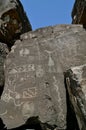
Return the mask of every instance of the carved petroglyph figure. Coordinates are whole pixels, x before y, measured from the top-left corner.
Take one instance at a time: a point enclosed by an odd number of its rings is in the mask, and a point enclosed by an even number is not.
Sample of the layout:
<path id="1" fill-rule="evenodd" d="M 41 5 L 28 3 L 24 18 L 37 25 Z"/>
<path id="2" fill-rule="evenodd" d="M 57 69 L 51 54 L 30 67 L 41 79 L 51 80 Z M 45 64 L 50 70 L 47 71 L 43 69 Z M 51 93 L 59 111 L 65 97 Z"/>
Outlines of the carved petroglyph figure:
<path id="1" fill-rule="evenodd" d="M 46 50 L 44 51 L 48 54 L 49 58 L 48 60 L 49 72 L 53 73 L 51 72 L 55 72 L 55 70 L 54 65 L 55 65 L 54 61 L 52 57 L 52 53 L 55 51 L 50 51 Z"/>
<path id="2" fill-rule="evenodd" d="M 30 52 L 29 51 L 27 48 L 22 49 L 24 48 L 22 48 L 19 53 L 20 53 L 20 56 L 24 56 L 24 57 L 29 55 Z"/>
<path id="3" fill-rule="evenodd" d="M 39 78 L 44 76 L 44 71 L 42 66 L 40 65 L 38 65 L 36 69 L 36 76 L 39 77 Z"/>
<path id="4" fill-rule="evenodd" d="M 59 81 L 58 82 L 55 76 L 53 76 L 53 85 L 55 90 L 57 94 L 57 101 L 59 105 L 58 108 L 59 109 L 58 118 L 60 119 L 59 122 L 60 123 L 64 126 L 64 121 L 65 119 L 63 110 L 62 106 L 62 102 L 61 93 L 60 92 L 58 83 Z"/>

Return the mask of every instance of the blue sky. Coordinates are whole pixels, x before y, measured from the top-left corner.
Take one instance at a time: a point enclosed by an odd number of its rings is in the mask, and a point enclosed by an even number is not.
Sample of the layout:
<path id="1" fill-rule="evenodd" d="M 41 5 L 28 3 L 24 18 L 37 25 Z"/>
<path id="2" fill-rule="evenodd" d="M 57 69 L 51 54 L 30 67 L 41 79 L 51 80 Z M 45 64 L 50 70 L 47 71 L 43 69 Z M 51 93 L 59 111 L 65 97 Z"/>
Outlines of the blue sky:
<path id="1" fill-rule="evenodd" d="M 35 30 L 35 29 L 47 26 L 59 24 L 71 24 L 71 13 L 73 6 L 75 0 L 21 0 L 22 3 L 25 11 L 26 11 L 26 13 L 31 23 L 33 30 Z"/>

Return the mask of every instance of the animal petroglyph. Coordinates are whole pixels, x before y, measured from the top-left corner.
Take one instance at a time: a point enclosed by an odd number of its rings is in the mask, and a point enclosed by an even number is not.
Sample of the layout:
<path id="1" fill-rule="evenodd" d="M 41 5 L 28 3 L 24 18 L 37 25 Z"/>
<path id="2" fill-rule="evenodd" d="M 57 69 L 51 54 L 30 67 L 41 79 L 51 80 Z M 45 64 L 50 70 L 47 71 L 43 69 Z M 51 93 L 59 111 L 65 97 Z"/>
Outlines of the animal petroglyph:
<path id="1" fill-rule="evenodd" d="M 7 93 L 4 93 L 2 99 L 4 102 L 9 103 L 11 99 L 12 101 L 13 102 L 15 106 L 20 106 L 26 101 L 27 101 L 32 98 L 35 98 L 37 94 L 37 88 L 35 87 L 31 88 L 27 88 L 27 90 L 23 91 L 21 94 L 15 91 L 13 91 L 9 89 L 8 88 Z"/>

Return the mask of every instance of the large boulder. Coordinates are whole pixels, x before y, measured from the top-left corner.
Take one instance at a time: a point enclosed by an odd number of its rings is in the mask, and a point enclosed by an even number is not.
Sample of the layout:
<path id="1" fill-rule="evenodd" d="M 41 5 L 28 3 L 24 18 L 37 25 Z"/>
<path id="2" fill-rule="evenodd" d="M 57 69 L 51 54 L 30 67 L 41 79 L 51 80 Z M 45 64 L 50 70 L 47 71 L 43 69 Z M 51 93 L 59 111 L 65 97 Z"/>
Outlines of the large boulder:
<path id="1" fill-rule="evenodd" d="M 68 92 L 72 106 L 73 110 L 75 111 L 76 115 L 80 130 L 86 130 L 86 64 L 83 65 L 74 67 L 73 67 L 67 71 L 66 70 L 65 76 L 67 87 Z"/>
<path id="2" fill-rule="evenodd" d="M 19 35 L 20 34 L 21 34 L 32 30 L 31 25 L 25 13 L 22 5 L 20 1 L 18 0 L 0 0 L 0 41 L 4 42 L 9 44 L 10 47 L 11 45 L 15 38 L 16 39 Z"/>
<path id="3" fill-rule="evenodd" d="M 30 118 L 34 117 L 38 117 L 41 122 L 47 124 L 51 126 L 55 126 L 58 130 L 64 130 L 68 127 L 67 116 L 68 118 L 67 108 L 68 110 L 67 105 L 66 92 L 64 84 L 64 77 L 63 72 L 71 67 L 76 65 L 80 65 L 86 63 L 86 32 L 83 28 L 82 26 L 78 25 L 79 26 L 71 25 L 58 25 L 60 26 L 48 27 L 24 34 L 21 36 L 20 40 L 17 40 L 13 46 L 11 51 L 7 57 L 5 65 L 5 86 L 4 91 L 1 98 L 0 105 L 0 117 L 1 117 L 8 128 L 12 128 L 17 127 L 23 124 Z"/>

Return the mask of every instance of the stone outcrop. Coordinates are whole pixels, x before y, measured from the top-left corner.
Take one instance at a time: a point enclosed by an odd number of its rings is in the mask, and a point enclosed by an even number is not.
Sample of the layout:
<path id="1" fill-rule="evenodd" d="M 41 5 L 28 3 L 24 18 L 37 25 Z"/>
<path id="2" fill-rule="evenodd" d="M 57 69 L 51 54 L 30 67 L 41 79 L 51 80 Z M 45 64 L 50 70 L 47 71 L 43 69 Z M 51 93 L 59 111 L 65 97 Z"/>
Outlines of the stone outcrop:
<path id="1" fill-rule="evenodd" d="M 0 130 L 45 130 L 86 130 L 86 96 L 85 92 L 86 90 L 85 86 L 86 80 L 86 32 L 82 25 L 65 25 L 53 26 L 40 29 L 33 31 L 30 23 L 25 13 L 22 5 L 19 0 L 0 0 L 0 98 L 1 96 L 0 103 Z M 76 0 L 72 13 L 73 23 L 77 24 L 78 23 L 85 25 L 85 4 L 85 0 Z"/>
<path id="2" fill-rule="evenodd" d="M 60 26 L 49 27 L 41 29 L 21 35 L 20 39 L 16 41 L 10 52 L 7 57 L 5 63 L 5 84 L 4 91 L 1 98 L 0 106 L 0 116 L 7 125 L 8 128 L 18 127 L 25 123 L 28 119 L 34 117 L 34 116 L 39 118 L 40 122 L 45 123 L 50 126 L 53 127 L 58 130 L 74 130 L 76 126 L 74 126 L 73 119 L 69 120 L 72 116 L 69 115 L 68 112 L 69 109 L 67 105 L 66 92 L 64 82 L 64 77 L 63 72 L 73 66 L 77 66 L 86 63 L 86 32 L 83 28 L 82 26 L 77 25 L 58 25 Z M 68 127 L 71 122 L 72 127 Z"/>
<path id="3" fill-rule="evenodd" d="M 72 106 L 76 114 L 77 119 L 79 126 L 80 130 L 86 130 L 86 63 L 85 65 L 73 67 L 66 72 L 65 75 L 66 80 L 67 88 L 69 95 Z"/>
<path id="4" fill-rule="evenodd" d="M 84 0 L 75 0 L 75 2 L 72 12 L 72 23 L 75 24 L 83 24 L 85 27 L 86 23 L 86 1 Z"/>
<path id="5" fill-rule="evenodd" d="M 20 36 L 19 35 L 32 30 L 31 25 L 25 13 L 22 5 L 19 0 L 0 0 L 0 41 L 7 43 L 9 46 L 13 46 L 12 45 L 15 39 L 16 39 Z"/>

